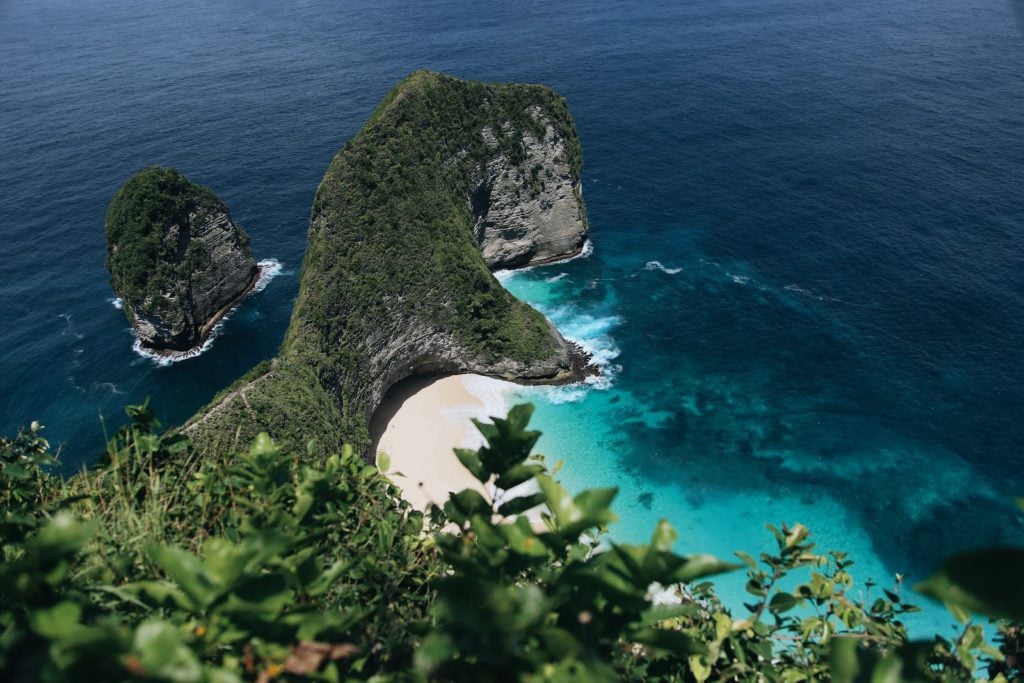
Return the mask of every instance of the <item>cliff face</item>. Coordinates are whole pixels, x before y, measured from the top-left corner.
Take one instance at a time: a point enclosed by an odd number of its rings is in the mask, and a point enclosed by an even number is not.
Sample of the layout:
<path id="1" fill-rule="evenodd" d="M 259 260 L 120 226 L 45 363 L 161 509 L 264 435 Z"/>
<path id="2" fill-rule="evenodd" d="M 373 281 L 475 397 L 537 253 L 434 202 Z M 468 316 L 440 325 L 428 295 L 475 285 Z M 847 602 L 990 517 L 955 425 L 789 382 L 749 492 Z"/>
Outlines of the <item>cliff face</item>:
<path id="1" fill-rule="evenodd" d="M 470 193 L 470 205 L 474 221 L 474 232 L 485 260 L 492 269 L 514 268 L 548 262 L 580 253 L 587 237 L 588 229 L 581 193 L 579 171 L 570 165 L 569 145 L 579 143 L 558 132 L 538 105 L 527 110 L 542 131 L 539 136 L 530 130 L 523 130 L 521 139 L 522 159 L 517 162 L 500 152 L 498 136 L 489 126 L 481 131 L 483 141 L 497 154 L 487 161 L 484 175 Z M 501 133 L 509 136 L 512 132 L 506 125 Z"/>
<path id="2" fill-rule="evenodd" d="M 541 314 L 508 294 L 489 270 L 575 254 L 585 238 L 586 225 L 578 188 L 581 155 L 575 128 L 564 100 L 546 87 L 472 82 L 420 71 L 406 79 L 387 96 L 361 132 L 338 153 L 325 174 L 314 200 L 298 298 L 280 356 L 249 373 L 185 426 L 196 441 L 229 448 L 265 430 L 278 440 L 315 438 L 326 453 L 347 442 L 364 451 L 369 444 L 367 423 L 388 389 L 404 377 L 427 372 L 472 372 L 525 382 L 564 382 L 580 377 L 588 360 L 562 337 Z"/>
<path id="3" fill-rule="evenodd" d="M 136 174 L 121 187 L 112 199 L 107 216 L 108 265 L 115 291 L 124 301 L 124 308 L 139 340 L 144 346 L 155 350 L 182 351 L 200 345 L 217 320 L 254 285 L 258 270 L 250 251 L 248 237 L 231 219 L 227 207 L 207 189 L 193 183 L 173 169 L 151 167 Z"/>

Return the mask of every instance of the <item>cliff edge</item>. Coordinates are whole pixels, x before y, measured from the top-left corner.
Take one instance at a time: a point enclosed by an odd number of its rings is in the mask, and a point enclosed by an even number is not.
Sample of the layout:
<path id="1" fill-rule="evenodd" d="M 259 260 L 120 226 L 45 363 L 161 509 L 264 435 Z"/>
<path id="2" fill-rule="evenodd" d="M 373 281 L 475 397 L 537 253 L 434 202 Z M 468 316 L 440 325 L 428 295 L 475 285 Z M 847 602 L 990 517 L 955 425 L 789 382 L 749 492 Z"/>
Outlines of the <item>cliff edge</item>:
<path id="1" fill-rule="evenodd" d="M 215 323 L 254 286 L 258 275 L 257 266 L 251 254 L 248 237 L 232 220 L 226 206 L 208 189 L 192 182 L 176 170 L 154 166 L 137 173 L 124 183 L 111 200 L 106 217 L 107 265 L 115 292 L 124 301 L 124 309 L 139 341 L 144 347 L 159 352 L 185 351 L 202 344 Z"/>
<path id="2" fill-rule="evenodd" d="M 582 377 L 588 360 L 538 312 L 510 295 L 491 274 L 491 268 L 525 265 L 577 253 L 586 239 L 585 211 L 578 191 L 581 156 L 577 133 L 564 99 L 544 86 L 472 82 L 430 72 L 416 72 L 388 93 L 363 129 L 335 156 L 316 192 L 311 213 L 308 245 L 292 320 L 278 358 L 260 365 L 224 392 L 184 427 L 194 439 L 211 447 L 232 448 L 264 430 L 284 442 L 314 437 L 325 453 L 348 443 L 365 452 L 369 445 L 368 421 L 393 383 L 415 374 L 472 372 L 523 382 L 564 383 Z"/>

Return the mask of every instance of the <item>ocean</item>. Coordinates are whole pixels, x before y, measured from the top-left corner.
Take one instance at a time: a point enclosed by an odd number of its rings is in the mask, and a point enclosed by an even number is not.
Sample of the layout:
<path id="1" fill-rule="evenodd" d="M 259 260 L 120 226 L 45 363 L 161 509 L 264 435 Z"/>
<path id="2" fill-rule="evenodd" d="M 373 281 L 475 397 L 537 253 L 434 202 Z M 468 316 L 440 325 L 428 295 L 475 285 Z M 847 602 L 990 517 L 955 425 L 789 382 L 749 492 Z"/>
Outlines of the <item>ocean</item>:
<path id="1" fill-rule="evenodd" d="M 0 0 L 0 320 L 0 433 L 41 420 L 67 474 L 94 460 L 128 404 L 150 398 L 167 425 L 179 423 L 254 364 L 275 355 L 296 293 L 312 195 L 330 160 L 396 82 L 415 69 L 433 69 L 468 78 L 547 83 L 567 97 L 581 133 L 593 252 L 589 257 L 505 276 L 504 284 L 594 351 L 606 369 L 601 381 L 581 387 L 521 390 L 511 399 L 535 401 L 543 453 L 566 462 L 559 476 L 572 488 L 619 485 L 614 539 L 642 541 L 663 516 L 680 530 L 679 550 L 722 554 L 770 547 L 764 523 L 803 522 L 822 546 L 851 552 L 856 578 L 888 585 L 897 571 L 918 580 L 957 548 L 1024 541 L 1024 519 L 1010 504 L 1024 489 L 1024 7 L 1018 0 L 732 0 L 546 3 L 255 1 Z M 165 367 L 138 355 L 104 269 L 103 219 L 110 196 L 130 174 L 149 164 L 171 165 L 217 192 L 251 236 L 255 257 L 279 263 L 278 274 L 230 317 L 209 349 L 197 357 Z M 950 628 L 942 608 L 931 606 L 913 622 L 915 629 Z M 726 579 L 723 590 L 733 605 L 743 599 L 738 579 Z"/>

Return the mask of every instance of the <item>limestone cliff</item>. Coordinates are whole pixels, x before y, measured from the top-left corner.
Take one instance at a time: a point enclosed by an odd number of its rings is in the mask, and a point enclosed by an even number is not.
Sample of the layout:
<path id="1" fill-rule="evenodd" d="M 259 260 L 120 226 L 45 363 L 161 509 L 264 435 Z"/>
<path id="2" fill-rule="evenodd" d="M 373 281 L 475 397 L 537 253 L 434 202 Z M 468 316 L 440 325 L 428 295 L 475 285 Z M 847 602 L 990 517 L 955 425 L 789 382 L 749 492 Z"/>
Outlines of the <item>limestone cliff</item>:
<path id="1" fill-rule="evenodd" d="M 247 236 L 232 220 L 226 206 L 208 189 L 195 184 L 173 169 L 150 167 L 132 176 L 115 194 L 108 209 L 106 226 L 107 244 L 107 264 L 115 291 L 124 302 L 124 309 L 141 344 L 156 351 L 184 351 L 201 344 L 217 320 L 253 287 L 258 274 Z"/>
<path id="2" fill-rule="evenodd" d="M 517 163 L 499 150 L 499 138 L 489 126 L 481 132 L 487 147 L 496 152 L 487 162 L 483 176 L 469 196 L 474 220 L 474 232 L 486 262 L 492 269 L 513 268 L 548 262 L 580 253 L 587 237 L 588 229 L 581 195 L 579 170 L 571 165 L 569 147 L 579 143 L 557 130 L 538 105 L 527 111 L 539 126 L 540 135 L 529 129 L 523 129 L 521 143 L 522 157 Z M 506 136 L 513 133 L 506 124 L 500 134 Z"/>
<path id="3" fill-rule="evenodd" d="M 260 430 L 300 446 L 313 436 L 325 453 L 349 443 L 364 451 L 369 444 L 367 424 L 388 388 L 407 376 L 429 372 L 473 372 L 525 382 L 566 382 L 580 377 L 588 360 L 559 334 L 541 314 L 514 298 L 495 279 L 489 270 L 575 254 L 584 240 L 586 225 L 578 188 L 581 154 L 574 124 L 563 98 L 541 86 L 478 83 L 420 71 L 407 78 L 386 97 L 360 133 L 346 144 L 329 166 L 314 199 L 298 298 L 280 355 L 250 372 L 185 426 L 194 439 L 208 446 L 230 448 L 243 444 Z"/>

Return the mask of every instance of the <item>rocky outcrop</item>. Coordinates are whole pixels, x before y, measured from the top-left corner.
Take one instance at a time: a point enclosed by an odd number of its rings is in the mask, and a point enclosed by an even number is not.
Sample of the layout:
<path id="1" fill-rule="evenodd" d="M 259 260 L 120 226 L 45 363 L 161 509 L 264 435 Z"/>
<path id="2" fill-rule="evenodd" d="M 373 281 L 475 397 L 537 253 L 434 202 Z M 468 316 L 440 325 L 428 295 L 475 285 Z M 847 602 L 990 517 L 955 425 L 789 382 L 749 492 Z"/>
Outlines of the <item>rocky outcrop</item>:
<path id="1" fill-rule="evenodd" d="M 588 227 L 581 193 L 579 171 L 570 164 L 569 145 L 576 142 L 557 131 L 538 106 L 528 109 L 541 131 L 539 135 L 529 129 L 522 130 L 520 150 L 523 158 L 514 162 L 506 153 L 499 153 L 487 162 L 485 174 L 471 192 L 469 200 L 474 222 L 474 233 L 485 260 L 491 269 L 506 269 L 540 264 L 579 254 L 587 238 Z M 486 145 L 493 150 L 499 150 L 499 137 L 492 128 L 486 126 L 481 133 Z M 501 135 L 509 135 L 512 131 L 506 126 Z"/>
<path id="2" fill-rule="evenodd" d="M 108 264 L 113 284 L 140 343 L 148 349 L 159 352 L 182 352 L 201 345 L 216 322 L 253 288 L 258 278 L 258 270 L 250 250 L 248 236 L 231 218 L 227 207 L 209 190 L 193 183 L 173 169 L 151 167 L 136 174 L 121 187 L 112 199 L 107 218 Z"/>
<path id="3" fill-rule="evenodd" d="M 347 442 L 369 456 L 368 422 L 391 385 L 416 374 L 471 372 L 528 383 L 564 383 L 579 380 L 589 372 L 587 355 L 563 338 L 542 314 L 513 297 L 492 275 L 491 269 L 522 266 L 577 254 L 586 237 L 586 220 L 579 189 L 581 154 L 576 129 L 564 99 L 543 86 L 481 83 L 420 71 L 405 79 L 387 96 L 358 135 L 348 142 L 329 165 L 314 199 L 298 297 L 279 357 L 252 370 L 184 427 L 197 443 L 220 448 L 240 448 L 260 431 L 301 448 L 313 438 L 323 454 L 333 452 Z"/>

